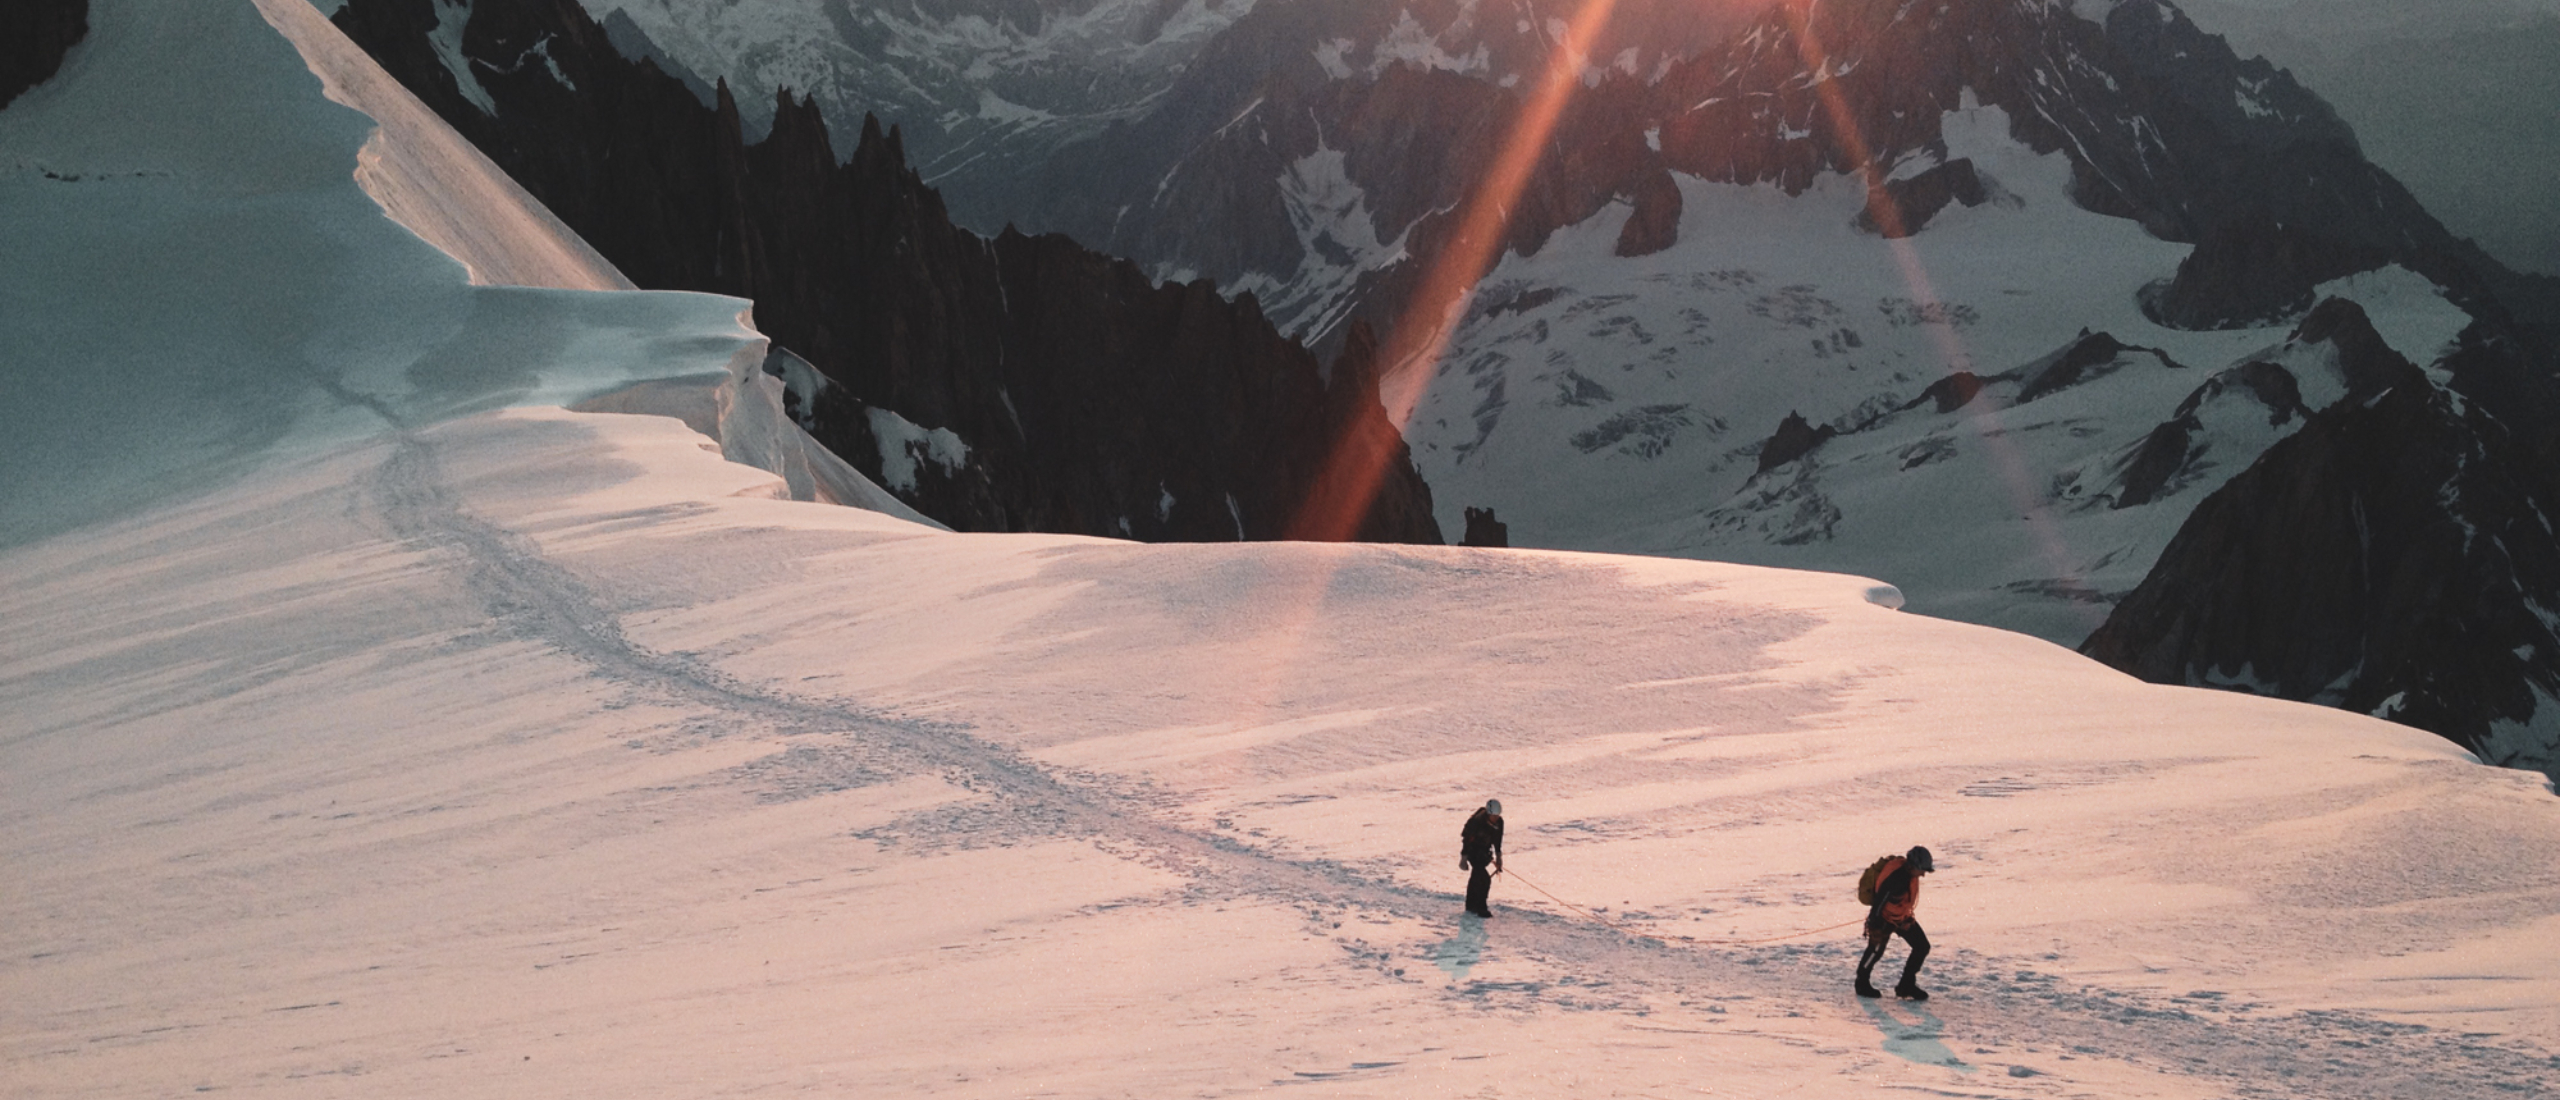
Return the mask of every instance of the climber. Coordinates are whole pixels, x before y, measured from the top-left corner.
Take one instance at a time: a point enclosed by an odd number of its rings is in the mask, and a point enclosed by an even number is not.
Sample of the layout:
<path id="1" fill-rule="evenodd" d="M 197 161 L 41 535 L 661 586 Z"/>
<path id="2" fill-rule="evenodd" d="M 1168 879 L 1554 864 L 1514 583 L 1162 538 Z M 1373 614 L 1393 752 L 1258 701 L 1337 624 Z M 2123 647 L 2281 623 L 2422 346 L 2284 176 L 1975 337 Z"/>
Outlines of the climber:
<path id="1" fill-rule="evenodd" d="M 1882 996 L 1870 977 L 1893 935 L 1899 935 L 1909 944 L 1910 952 L 1894 994 L 1901 1000 L 1927 1000 L 1929 995 L 1916 984 L 1916 976 L 1930 951 L 1929 940 L 1914 916 L 1920 878 L 1934 870 L 1932 854 L 1926 847 L 1914 846 L 1903 857 L 1888 857 L 1873 868 L 1874 891 L 1865 927 L 1868 943 L 1857 965 L 1854 989 L 1859 997 L 1874 998 Z"/>
<path id="2" fill-rule="evenodd" d="M 1471 871 L 1466 897 L 1466 910 L 1477 917 L 1490 917 L 1488 896 L 1492 875 L 1500 873 L 1503 830 L 1502 808 L 1498 799 L 1491 800 L 1469 817 L 1462 828 L 1461 868 Z"/>

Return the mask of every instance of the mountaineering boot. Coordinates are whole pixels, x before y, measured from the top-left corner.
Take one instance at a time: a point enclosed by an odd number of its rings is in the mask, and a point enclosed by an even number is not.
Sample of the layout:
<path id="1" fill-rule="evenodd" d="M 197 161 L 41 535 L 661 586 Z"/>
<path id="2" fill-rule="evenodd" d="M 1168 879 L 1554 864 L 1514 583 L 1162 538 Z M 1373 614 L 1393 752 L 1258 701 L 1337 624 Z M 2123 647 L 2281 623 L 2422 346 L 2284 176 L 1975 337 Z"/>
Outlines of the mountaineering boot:
<path id="1" fill-rule="evenodd" d="M 1856 977 L 1854 989 L 1857 996 L 1872 999 L 1879 998 L 1883 995 L 1872 983 L 1868 975 L 1860 972 Z"/>
<path id="2" fill-rule="evenodd" d="M 1913 978 L 1906 976 L 1898 984 L 1894 992 L 1896 997 L 1904 1000 L 1923 1001 L 1929 999 L 1929 994 L 1918 986 Z"/>

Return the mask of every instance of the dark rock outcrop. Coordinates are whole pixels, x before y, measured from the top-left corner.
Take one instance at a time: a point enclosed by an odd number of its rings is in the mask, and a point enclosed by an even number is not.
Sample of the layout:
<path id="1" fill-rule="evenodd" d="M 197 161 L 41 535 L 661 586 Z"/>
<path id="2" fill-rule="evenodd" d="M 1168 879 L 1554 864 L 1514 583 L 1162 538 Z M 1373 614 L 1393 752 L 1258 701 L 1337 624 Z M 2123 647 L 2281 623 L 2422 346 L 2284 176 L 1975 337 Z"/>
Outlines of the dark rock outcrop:
<path id="1" fill-rule="evenodd" d="M 1364 494 L 1332 536 L 1438 543 L 1427 490 L 1377 401 L 1373 372 L 1337 365 L 1329 389 L 1311 352 L 1275 331 L 1251 299 L 1225 300 L 1206 282 L 1158 286 L 1133 265 L 1085 250 L 1063 237 L 1003 232 L 991 240 L 953 226 L 939 196 L 908 167 L 898 131 L 866 118 L 854 152 L 840 164 L 814 104 L 780 94 L 769 135 L 751 144 L 725 84 L 710 107 L 648 59 L 630 60 L 573 0 L 479 0 L 461 34 L 481 109 L 433 49 L 434 0 L 352 0 L 335 21 L 390 71 L 641 286 L 726 293 L 754 300 L 758 327 L 827 376 L 804 416 L 815 437 L 916 508 L 960 530 L 1038 530 L 1163 540 L 1231 540 L 1307 533 L 1302 517 L 1321 503 L 1346 508 L 1328 473 L 1356 455 Z"/>
<path id="2" fill-rule="evenodd" d="M 1925 170 L 1909 177 L 1887 180 L 1869 196 L 1867 207 L 1856 220 L 1859 227 L 1890 238 L 1903 238 L 1917 233 L 1951 202 L 1968 207 L 1980 206 L 1991 200 L 1991 191 L 1970 159 L 1957 159 Z"/>
<path id="3" fill-rule="evenodd" d="M 1676 183 L 1667 170 L 1657 170 L 1641 177 L 1635 184 L 1631 214 L 1620 233 L 1613 252 L 1620 257 L 1637 257 L 1663 251 L 1676 242 L 1684 201 Z"/>
<path id="4" fill-rule="evenodd" d="M 1837 429 L 1827 424 L 1815 429 L 1798 412 L 1791 411 L 1760 449 L 1758 460 L 1758 473 L 1764 473 L 1805 456 L 1838 434 Z"/>
<path id="5" fill-rule="evenodd" d="M 2523 346 L 2485 325 L 2475 326 L 2445 365 L 2453 377 L 2450 391 L 2367 335 L 2361 316 L 2323 303 L 2332 337 L 2362 363 L 2347 370 L 2364 393 L 2323 408 L 2196 508 L 2148 575 L 2081 648 L 2099 660 L 2151 681 L 2231 687 L 2370 713 L 2441 734 L 2493 763 L 2560 773 L 2560 537 L 2560 442 L 2538 416 L 2560 404 L 2560 389 Z"/>
<path id="6" fill-rule="evenodd" d="M 1474 547 L 1505 548 L 1509 546 L 1507 525 L 1498 520 L 1494 508 L 1467 507 L 1464 511 L 1465 530 L 1460 545 Z"/>
<path id="7" fill-rule="evenodd" d="M 2255 360 L 2216 374 L 2181 402 L 2171 419 L 2152 429 L 2119 473 L 2112 506 L 2119 509 L 2149 504 L 2168 493 L 2197 460 L 2202 429 L 2200 413 L 2204 405 L 2237 388 L 2266 409 L 2269 427 L 2280 427 L 2309 412 L 2302 404 L 2298 380 L 2281 366 Z"/>
<path id="8" fill-rule="evenodd" d="M 705 106 L 716 105 L 715 85 L 705 80 L 669 55 L 641 29 L 625 10 L 617 8 L 606 15 L 601 24 L 610 42 L 625 57 L 634 61 L 646 60 L 663 72 L 678 79 Z"/>
<path id="9" fill-rule="evenodd" d="M 2325 232 L 2258 221 L 2219 225 L 2202 236 L 2172 278 L 2144 289 L 2140 303 L 2147 317 L 2169 328 L 2218 329 L 2255 327 L 2299 315 L 2312 304 L 2313 288 L 2323 282 L 2378 267 L 2390 260 L 2383 248 L 2341 240 Z"/>
<path id="10" fill-rule="evenodd" d="M 2108 333 L 2090 333 L 2084 329 L 2078 338 L 2056 355 L 2028 365 L 2017 372 L 2022 384 L 2014 401 L 2023 405 L 2109 372 L 2131 353 L 2144 352 L 2157 357 L 2165 365 L 2176 365 L 2154 350 L 2126 345 Z"/>
<path id="11" fill-rule="evenodd" d="M 88 0 L 12 0 L 0 8 L 0 108 L 4 108 L 22 93 L 54 76 L 70 48 L 87 35 Z"/>
<path id="12" fill-rule="evenodd" d="M 1936 412 L 1942 415 L 1953 412 L 1969 404 L 1979 396 L 1985 387 L 1984 379 L 1972 372 L 1959 370 L 1950 373 L 1929 384 L 1918 397 L 1900 407 L 1904 411 L 1916 408 L 1925 403 L 1932 403 Z"/>

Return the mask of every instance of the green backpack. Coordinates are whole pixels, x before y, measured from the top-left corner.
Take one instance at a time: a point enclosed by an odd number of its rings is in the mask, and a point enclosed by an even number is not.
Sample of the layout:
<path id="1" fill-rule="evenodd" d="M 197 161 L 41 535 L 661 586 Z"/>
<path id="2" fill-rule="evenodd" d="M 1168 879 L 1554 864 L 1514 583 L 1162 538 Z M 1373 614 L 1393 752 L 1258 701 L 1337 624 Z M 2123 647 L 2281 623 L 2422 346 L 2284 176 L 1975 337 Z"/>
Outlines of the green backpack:
<path id="1" fill-rule="evenodd" d="M 1861 904 L 1873 906 L 1877 899 L 1878 883 L 1893 870 L 1891 866 L 1904 858 L 1895 854 L 1879 858 L 1867 867 L 1858 879 L 1856 897 Z"/>

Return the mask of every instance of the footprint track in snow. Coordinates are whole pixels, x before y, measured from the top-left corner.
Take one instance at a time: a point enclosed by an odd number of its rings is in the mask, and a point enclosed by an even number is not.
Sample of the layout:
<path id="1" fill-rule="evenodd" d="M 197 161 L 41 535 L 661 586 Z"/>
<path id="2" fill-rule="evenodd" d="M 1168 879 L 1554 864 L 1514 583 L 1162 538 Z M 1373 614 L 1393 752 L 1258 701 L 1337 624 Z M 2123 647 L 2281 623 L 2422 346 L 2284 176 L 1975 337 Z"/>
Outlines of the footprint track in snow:
<path id="1" fill-rule="evenodd" d="M 550 646 L 623 688 L 705 710 L 719 722 L 801 740 L 740 775 L 767 791 L 825 793 L 897 776 L 934 775 L 979 797 L 875 836 L 886 844 L 976 844 L 1080 837 L 1187 876 L 1192 898 L 1248 895 L 1313 911 L 1313 931 L 1334 940 L 1353 964 L 1393 981 L 1424 983 L 1435 973 L 1432 942 L 1375 947 L 1320 914 L 1341 911 L 1446 928 L 1459 899 L 1335 861 L 1287 857 L 1236 838 L 1169 823 L 1159 811 L 1164 798 L 1118 777 L 1058 772 L 953 722 L 895 716 L 856 702 L 751 683 L 687 655 L 655 652 L 635 644 L 585 582 L 524 535 L 467 513 L 444 481 L 431 439 L 403 431 L 366 489 L 394 537 L 432 552 L 510 638 Z M 2083 986 L 1960 950 L 1940 950 L 1928 974 L 1944 996 L 1929 1005 L 1938 1029 L 1926 1038 L 1977 1070 L 2015 1058 L 2109 1058 L 2228 1089 L 2232 1096 L 2347 1098 L 2559 1095 L 2560 1056 L 2346 1012 L 2312 1011 L 2260 1015 L 2197 1001 Z M 1578 918 L 1510 907 L 1487 930 L 1487 944 L 1551 973 L 1535 981 L 1451 981 L 1450 993 L 1523 1010 L 1649 1013 L 1662 1003 L 1757 1005 L 1765 1015 L 1822 1015 L 1866 1024 L 1844 988 L 1856 945 L 1843 942 L 1716 950 L 1669 943 Z M 1975 1088 L 2043 1091 L 2041 1070 L 1968 1079 Z M 1885 1027 L 1885 1043 L 1917 1041 Z M 1735 1013 L 1736 1032 L 1749 1031 L 1746 1013 Z"/>

